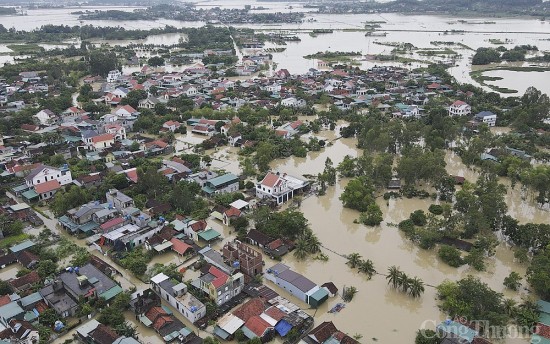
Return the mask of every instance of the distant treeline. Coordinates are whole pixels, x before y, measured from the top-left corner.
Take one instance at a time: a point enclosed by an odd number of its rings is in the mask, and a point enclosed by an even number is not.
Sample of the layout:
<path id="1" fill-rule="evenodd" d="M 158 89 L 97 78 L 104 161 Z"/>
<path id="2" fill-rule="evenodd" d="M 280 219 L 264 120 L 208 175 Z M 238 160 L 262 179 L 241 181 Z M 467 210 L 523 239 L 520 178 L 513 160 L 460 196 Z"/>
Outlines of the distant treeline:
<path id="1" fill-rule="evenodd" d="M 498 63 L 504 61 L 512 62 L 519 61 L 525 61 L 527 52 L 532 51 L 538 51 L 538 48 L 536 46 L 526 45 L 520 45 L 508 50 L 505 47 L 501 46 L 497 48 L 478 48 L 475 53 L 472 60 L 472 65 L 483 65 L 491 63 Z"/>

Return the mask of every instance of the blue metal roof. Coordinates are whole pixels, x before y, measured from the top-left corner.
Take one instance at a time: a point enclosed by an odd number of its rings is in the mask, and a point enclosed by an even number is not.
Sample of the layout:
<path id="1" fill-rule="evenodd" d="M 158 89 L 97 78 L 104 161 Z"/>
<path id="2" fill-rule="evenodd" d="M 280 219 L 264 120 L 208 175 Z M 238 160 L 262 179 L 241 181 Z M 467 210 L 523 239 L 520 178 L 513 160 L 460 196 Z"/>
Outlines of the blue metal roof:
<path id="1" fill-rule="evenodd" d="M 279 334 L 279 335 L 283 337 L 292 329 L 292 325 L 283 319 L 282 319 L 275 325 L 275 329 Z"/>

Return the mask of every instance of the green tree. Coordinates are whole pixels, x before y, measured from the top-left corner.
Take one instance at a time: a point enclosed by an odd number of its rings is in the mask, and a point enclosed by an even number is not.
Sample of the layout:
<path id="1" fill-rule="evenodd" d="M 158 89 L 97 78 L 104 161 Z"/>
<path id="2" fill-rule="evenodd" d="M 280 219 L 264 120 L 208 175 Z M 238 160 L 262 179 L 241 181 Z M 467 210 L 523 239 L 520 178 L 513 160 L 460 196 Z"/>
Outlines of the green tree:
<path id="1" fill-rule="evenodd" d="M 415 344 L 440 344 L 441 340 L 440 336 L 434 331 L 429 329 L 422 329 L 417 331 L 415 339 Z"/>
<path id="2" fill-rule="evenodd" d="M 348 255 L 347 256 L 347 260 L 346 264 L 348 264 L 352 269 L 357 267 L 360 263 L 362 261 L 361 258 L 362 258 L 360 254 L 358 253 L 352 253 Z"/>
<path id="3" fill-rule="evenodd" d="M 367 210 L 370 204 L 374 203 L 374 188 L 371 181 L 365 176 L 360 177 L 356 178 L 349 181 L 339 199 L 344 203 L 344 207 L 355 209 L 363 212 Z"/>
<path id="4" fill-rule="evenodd" d="M 59 320 L 59 316 L 58 316 L 53 308 L 49 308 L 40 313 L 39 320 L 41 324 L 47 326 L 51 327 L 54 325 L 55 321 Z"/>
<path id="5" fill-rule="evenodd" d="M 368 226 L 378 226 L 383 220 L 383 214 L 379 206 L 375 203 L 371 203 L 367 208 L 366 212 L 362 213 L 360 218 L 361 222 Z"/>
<path id="6" fill-rule="evenodd" d="M 414 225 L 418 226 L 422 226 L 426 225 L 427 221 L 427 218 L 423 210 L 417 210 L 410 214 L 410 218 L 414 224 Z"/>
<path id="7" fill-rule="evenodd" d="M 550 247 L 547 248 L 537 253 L 533 258 L 529 267 L 527 271 L 527 280 L 531 286 L 535 291 L 543 299 L 550 299 L 550 271 L 548 268 L 550 265 Z"/>
<path id="8" fill-rule="evenodd" d="M 0 295 L 5 295 L 13 293 L 10 285 L 7 281 L 1 280 L 0 281 Z"/>
<path id="9" fill-rule="evenodd" d="M 458 267 L 462 265 L 464 263 L 459 250 L 453 247 L 447 245 L 443 245 L 439 248 L 438 253 L 438 255 L 444 262 L 453 267 Z"/>
<path id="10" fill-rule="evenodd" d="M 408 293 L 414 298 L 418 298 L 419 297 L 424 293 L 425 289 L 424 284 L 422 280 L 416 277 L 415 277 L 411 279 L 410 278 L 409 285 L 410 285 Z"/>
<path id="11" fill-rule="evenodd" d="M 388 274 L 386 277 L 387 281 L 388 279 L 388 284 L 391 284 L 393 288 L 397 288 L 399 286 L 400 280 L 401 272 L 398 267 L 394 266 L 392 266 L 388 268 Z"/>
<path id="12" fill-rule="evenodd" d="M 123 105 L 129 105 L 136 109 L 138 108 L 139 102 L 139 101 L 147 98 L 147 92 L 144 90 L 137 89 L 129 92 L 128 93 L 121 101 L 122 106 Z"/>
<path id="13" fill-rule="evenodd" d="M 507 288 L 511 290 L 517 291 L 521 286 L 521 282 L 522 278 L 517 272 L 513 271 L 504 279 L 503 285 Z"/>
<path id="14" fill-rule="evenodd" d="M 94 50 L 90 52 L 88 59 L 90 67 L 90 72 L 93 74 L 100 75 L 106 77 L 109 71 L 117 69 L 118 65 L 116 54 L 112 52 L 103 52 L 99 50 Z"/>
<path id="15" fill-rule="evenodd" d="M 361 261 L 358 267 L 359 272 L 365 273 L 370 281 L 374 274 L 376 274 L 376 270 L 375 270 L 373 262 L 371 260 L 367 259 L 366 261 Z"/>
<path id="16" fill-rule="evenodd" d="M 165 62 L 164 58 L 158 56 L 154 56 L 150 58 L 149 58 L 147 62 L 148 65 L 154 67 L 162 66 L 166 63 Z"/>
<path id="17" fill-rule="evenodd" d="M 57 268 L 57 264 L 50 260 L 41 260 L 37 265 L 37 271 L 41 278 L 44 279 L 52 275 L 56 272 Z"/>

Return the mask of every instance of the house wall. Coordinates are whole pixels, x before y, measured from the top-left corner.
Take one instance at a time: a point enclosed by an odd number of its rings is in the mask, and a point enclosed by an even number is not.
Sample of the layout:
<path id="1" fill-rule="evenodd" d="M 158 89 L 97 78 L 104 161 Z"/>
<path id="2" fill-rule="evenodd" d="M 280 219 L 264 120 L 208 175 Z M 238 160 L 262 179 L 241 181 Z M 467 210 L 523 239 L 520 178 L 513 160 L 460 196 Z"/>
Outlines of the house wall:
<path id="1" fill-rule="evenodd" d="M 72 183 L 72 176 L 70 170 L 62 171 L 58 169 L 53 169 L 45 168 L 48 170 L 48 174 L 45 174 L 43 170 L 35 176 L 32 180 L 27 180 L 26 183 L 29 187 L 52 180 L 58 180 L 61 185 L 65 185 L 71 183 Z"/>
<path id="2" fill-rule="evenodd" d="M 307 297 L 306 293 L 303 292 L 290 283 L 274 275 L 274 274 L 269 273 L 264 275 L 264 276 L 267 280 L 271 281 L 280 287 L 284 289 L 299 299 L 305 302 L 307 302 Z"/>

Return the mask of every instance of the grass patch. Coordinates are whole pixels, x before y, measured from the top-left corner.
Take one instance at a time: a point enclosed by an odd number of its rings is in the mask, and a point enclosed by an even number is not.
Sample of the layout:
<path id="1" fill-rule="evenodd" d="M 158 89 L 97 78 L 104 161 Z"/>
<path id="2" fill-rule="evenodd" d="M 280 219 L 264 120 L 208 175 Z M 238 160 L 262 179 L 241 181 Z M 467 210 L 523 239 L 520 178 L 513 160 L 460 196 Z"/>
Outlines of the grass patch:
<path id="1" fill-rule="evenodd" d="M 29 235 L 24 233 L 21 234 L 12 236 L 10 236 L 0 240 L 0 248 L 3 249 L 8 248 L 14 245 L 22 242 L 28 239 Z"/>
<path id="2" fill-rule="evenodd" d="M 418 55 L 429 56 L 442 56 L 453 55 L 457 55 L 457 52 L 449 48 L 445 48 L 440 50 L 428 49 L 422 49 L 417 51 Z"/>
<path id="3" fill-rule="evenodd" d="M 37 54 L 43 52 L 45 49 L 37 44 L 32 43 L 30 44 L 11 44 L 6 46 L 13 51 L 15 55 L 24 55 Z"/>

